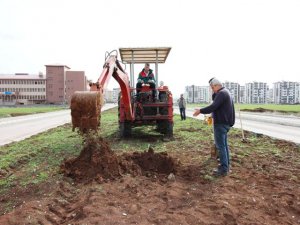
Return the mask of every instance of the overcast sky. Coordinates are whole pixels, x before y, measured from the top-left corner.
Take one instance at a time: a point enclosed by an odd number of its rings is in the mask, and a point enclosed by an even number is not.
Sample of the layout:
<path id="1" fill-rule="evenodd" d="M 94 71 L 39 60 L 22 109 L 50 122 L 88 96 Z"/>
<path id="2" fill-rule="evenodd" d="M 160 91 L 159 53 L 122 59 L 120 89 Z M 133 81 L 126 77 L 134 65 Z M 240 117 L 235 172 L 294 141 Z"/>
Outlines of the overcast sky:
<path id="1" fill-rule="evenodd" d="M 280 1 L 272 0 L 225 0 L 214 1 L 186 0 L 182 1 L 166 0 L 117 0 L 111 1 L 93 0 L 0 0 L 0 74 L 22 72 L 36 74 L 40 71 L 45 72 L 45 64 L 58 63 L 68 65 L 73 70 L 85 70 L 88 79 L 96 80 L 101 72 L 104 59 L 105 52 L 124 47 L 173 47 L 165 64 L 159 65 L 159 80 L 163 80 L 171 89 L 174 94 L 178 95 L 183 92 L 186 85 L 207 85 L 207 81 L 214 76 L 223 81 L 231 81 L 243 84 L 247 82 L 258 81 L 266 82 L 270 84 L 278 80 L 300 81 L 300 0 L 284 0 Z M 116 83 L 111 81 L 109 88 L 117 87 Z M 136 75 L 141 68 L 140 65 L 135 68 Z"/>

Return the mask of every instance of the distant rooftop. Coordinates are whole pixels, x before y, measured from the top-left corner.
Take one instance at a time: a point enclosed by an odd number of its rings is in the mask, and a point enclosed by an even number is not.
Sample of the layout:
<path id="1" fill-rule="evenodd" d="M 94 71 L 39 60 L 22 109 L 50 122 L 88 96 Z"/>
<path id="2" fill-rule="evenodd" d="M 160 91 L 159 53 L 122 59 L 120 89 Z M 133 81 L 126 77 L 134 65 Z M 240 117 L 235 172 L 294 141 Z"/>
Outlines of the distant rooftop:
<path id="1" fill-rule="evenodd" d="M 0 74 L 0 79 L 46 79 L 46 76 L 42 74 L 32 74 L 20 73 L 17 73 L 13 74 Z"/>
<path id="2" fill-rule="evenodd" d="M 44 66 L 48 67 L 46 66 L 51 67 L 59 67 L 60 66 L 65 67 L 69 69 L 72 69 L 66 65 L 55 63 L 57 64 L 48 64 Z"/>

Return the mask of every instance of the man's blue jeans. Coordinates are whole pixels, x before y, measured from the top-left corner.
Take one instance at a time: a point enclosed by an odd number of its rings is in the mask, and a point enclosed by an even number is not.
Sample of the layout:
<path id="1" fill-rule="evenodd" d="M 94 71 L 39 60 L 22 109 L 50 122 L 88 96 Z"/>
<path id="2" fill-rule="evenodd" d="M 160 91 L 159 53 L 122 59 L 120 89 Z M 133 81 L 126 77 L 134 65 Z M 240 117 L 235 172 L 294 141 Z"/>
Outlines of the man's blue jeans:
<path id="1" fill-rule="evenodd" d="M 186 120 L 185 108 L 180 108 L 180 112 L 181 120 Z"/>
<path id="2" fill-rule="evenodd" d="M 220 164 L 219 171 L 225 173 L 229 171 L 230 160 L 228 143 L 227 142 L 227 134 L 230 129 L 230 126 L 225 124 L 214 124 L 214 136 L 215 144 L 219 152 L 220 162 Z"/>

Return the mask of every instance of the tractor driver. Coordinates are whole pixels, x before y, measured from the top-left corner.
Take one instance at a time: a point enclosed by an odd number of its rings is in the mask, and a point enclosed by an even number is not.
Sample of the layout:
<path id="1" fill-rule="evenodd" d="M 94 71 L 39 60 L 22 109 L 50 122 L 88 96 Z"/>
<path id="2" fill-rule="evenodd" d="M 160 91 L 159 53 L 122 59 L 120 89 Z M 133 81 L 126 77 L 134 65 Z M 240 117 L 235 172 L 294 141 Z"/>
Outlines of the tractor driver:
<path id="1" fill-rule="evenodd" d="M 139 93 L 142 87 L 142 84 L 149 84 L 149 85 L 152 90 L 152 96 L 153 100 L 155 100 L 156 94 L 155 85 L 155 81 L 153 71 L 154 70 L 150 69 L 150 65 L 149 63 L 145 63 L 145 65 L 143 69 L 139 74 L 136 86 L 137 90 L 137 95 L 139 95 Z"/>

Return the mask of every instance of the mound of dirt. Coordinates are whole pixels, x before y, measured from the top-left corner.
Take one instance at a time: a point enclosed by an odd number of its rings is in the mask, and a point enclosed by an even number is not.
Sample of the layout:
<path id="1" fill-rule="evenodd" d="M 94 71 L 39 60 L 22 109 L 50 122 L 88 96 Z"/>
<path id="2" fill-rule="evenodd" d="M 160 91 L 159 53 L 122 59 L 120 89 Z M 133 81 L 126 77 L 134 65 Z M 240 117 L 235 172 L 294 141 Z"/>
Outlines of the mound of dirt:
<path id="1" fill-rule="evenodd" d="M 137 176 L 153 174 L 168 174 L 176 172 L 176 161 L 165 152 L 155 153 L 151 147 L 148 151 L 142 152 L 133 152 L 132 154 L 126 153 L 122 155 L 118 156 L 111 150 L 108 143 L 102 138 L 92 135 L 87 138 L 83 149 L 78 157 L 73 159 L 65 160 L 61 166 L 61 171 L 64 175 L 72 178 L 77 182 L 82 182 L 87 183 L 96 180 L 98 183 L 106 180 L 114 180 L 120 177 L 124 174 L 130 174 L 134 176 Z"/>
<path id="2" fill-rule="evenodd" d="M 118 162 L 118 158 L 110 148 L 107 142 L 101 138 L 94 136 L 90 136 L 92 137 L 87 138 L 83 149 L 78 157 L 70 160 L 65 160 L 61 166 L 61 170 L 66 176 L 71 177 L 76 181 L 81 182 L 87 182 L 91 181 L 95 179 L 114 179 L 120 176 L 119 166 Z"/>

